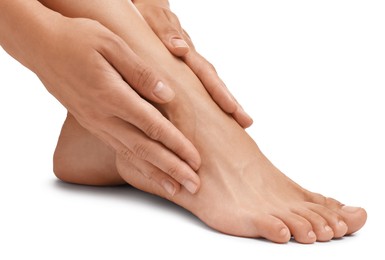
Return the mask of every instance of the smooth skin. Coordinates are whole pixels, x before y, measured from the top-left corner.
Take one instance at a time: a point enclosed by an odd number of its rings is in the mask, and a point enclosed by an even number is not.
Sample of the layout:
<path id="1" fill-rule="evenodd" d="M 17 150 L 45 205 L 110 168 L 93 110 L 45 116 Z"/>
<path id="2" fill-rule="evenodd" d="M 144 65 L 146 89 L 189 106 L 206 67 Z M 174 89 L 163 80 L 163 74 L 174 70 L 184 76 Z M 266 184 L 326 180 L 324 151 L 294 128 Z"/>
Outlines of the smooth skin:
<path id="1" fill-rule="evenodd" d="M 55 174 L 64 181 L 81 184 L 92 184 L 92 180 L 99 185 L 128 183 L 142 190 L 164 197 L 189 210 L 212 228 L 227 234 L 248 237 L 262 237 L 278 243 L 286 243 L 292 236 L 297 242 L 309 244 L 318 241 L 326 241 L 356 232 L 365 224 L 367 215 L 364 208 L 345 206 L 336 200 L 308 191 L 291 180 L 276 168 L 262 153 L 256 144 L 238 123 L 215 104 L 197 77 L 186 64 L 174 58 L 148 26 L 131 3 L 123 0 L 117 0 L 110 2 L 95 0 L 85 3 L 74 0 L 52 7 L 66 15 L 96 19 L 122 37 L 131 48 L 144 60 L 152 63 L 176 93 L 175 99 L 167 104 L 157 105 L 158 109 L 193 143 L 201 155 L 202 163 L 198 171 L 201 182 L 201 189 L 194 195 L 182 187 L 179 193 L 168 192 L 159 182 L 164 184 L 169 181 L 167 174 L 159 171 L 155 168 L 139 174 L 140 169 L 131 166 L 140 164 L 143 160 L 135 157 L 127 158 L 113 152 L 81 126 L 70 113 L 63 127 L 54 158 Z M 109 8 L 109 13 L 99 11 Z"/>
<path id="2" fill-rule="evenodd" d="M 201 81 L 204 86 L 215 102 L 227 113 L 231 114 L 234 119 L 244 128 L 250 127 L 254 121 L 251 118 L 243 109 L 227 88 L 225 84 L 219 77 L 213 65 L 197 52 L 192 41 L 187 33 L 182 27 L 177 16 L 170 10 L 170 6 L 168 0 L 133 0 L 133 2 L 153 31 L 159 38 L 171 53 L 180 58 L 185 62 Z M 228 90 L 223 92 L 223 89 Z"/>
<path id="3" fill-rule="evenodd" d="M 193 194 L 199 189 L 200 181 L 195 171 L 200 167 L 201 161 L 200 155 L 191 142 L 146 100 L 158 103 L 166 103 L 172 100 L 175 94 L 155 68 L 150 67 L 117 35 L 95 20 L 82 18 L 74 19 L 63 16 L 47 8 L 37 1 L 21 0 L 0 0 L 0 44 L 10 54 L 37 75 L 50 93 L 56 97 L 75 117 L 80 124 L 121 155 L 128 158 L 135 156 L 143 159 L 146 163 L 167 173 L 176 183 L 184 185 Z M 236 101 L 231 98 L 226 89 L 218 87 L 212 90 L 213 98 L 217 98 L 227 111 L 239 111 L 241 122 L 244 126 L 251 123 L 244 112 L 238 109 Z M 142 151 L 149 150 L 148 154 Z"/>

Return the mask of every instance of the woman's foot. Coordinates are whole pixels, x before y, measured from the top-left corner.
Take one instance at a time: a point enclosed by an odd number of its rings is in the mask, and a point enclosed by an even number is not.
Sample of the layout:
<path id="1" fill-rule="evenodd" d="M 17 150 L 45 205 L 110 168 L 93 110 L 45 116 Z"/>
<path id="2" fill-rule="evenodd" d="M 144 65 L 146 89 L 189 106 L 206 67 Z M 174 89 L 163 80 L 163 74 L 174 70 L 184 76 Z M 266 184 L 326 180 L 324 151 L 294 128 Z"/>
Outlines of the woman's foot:
<path id="1" fill-rule="evenodd" d="M 263 155 L 255 143 L 242 128 L 237 125 L 234 120 L 224 114 L 209 98 L 203 91 L 193 91 L 189 89 L 188 93 L 182 91 L 176 94 L 182 102 L 177 101 L 163 111 L 169 118 L 196 146 L 202 157 L 202 165 L 198 172 L 201 179 L 201 187 L 197 195 L 192 195 L 184 189 L 174 196 L 169 196 L 161 187 L 140 175 L 131 173 L 123 159 L 118 157 L 116 162 L 119 173 L 130 184 L 142 190 L 153 193 L 166 198 L 189 210 L 212 228 L 231 235 L 250 237 L 264 237 L 270 240 L 281 243 L 286 242 L 293 236 L 295 240 L 301 243 L 312 243 L 316 241 L 326 241 L 352 233 L 360 229 L 366 221 L 366 212 L 363 208 L 347 207 L 333 199 L 305 190 L 282 173 Z"/>
<path id="2" fill-rule="evenodd" d="M 122 1 L 111 7 L 108 3 L 109 12 L 100 12 L 100 8 L 90 5 L 83 14 L 79 9 L 74 10 L 76 16 L 92 14 L 91 8 L 95 9 L 92 18 L 99 21 L 123 38 L 138 55 L 158 70 L 167 84 L 174 87 L 176 95 L 172 102 L 158 107 L 163 114 L 191 140 L 201 154 L 202 164 L 198 172 L 201 179 L 201 187 L 197 194 L 192 195 L 183 188 L 172 197 L 160 186 L 133 169 L 131 165 L 122 158 L 115 158 L 114 153 L 86 131 L 71 117 L 66 120 L 54 157 L 55 171 L 59 178 L 69 182 L 100 185 L 119 184 L 125 181 L 140 189 L 166 198 L 189 210 L 212 228 L 228 234 L 249 237 L 264 237 L 273 241 L 282 243 L 287 242 L 292 236 L 300 243 L 312 243 L 316 241 L 325 241 L 352 233 L 360 229 L 366 221 L 366 211 L 360 208 L 345 207 L 335 200 L 307 191 L 289 179 L 271 164 L 244 130 L 238 126 L 232 118 L 222 112 L 207 94 L 200 82 L 186 65 L 172 56 L 139 16 L 129 1 Z"/>
<path id="3" fill-rule="evenodd" d="M 114 165 L 114 153 L 78 124 L 70 114 L 65 121 L 54 157 L 55 171 L 58 177 L 67 182 L 92 185 L 104 185 L 121 184 L 125 181 L 142 190 L 167 198 L 192 212 L 210 227 L 228 234 L 247 237 L 264 237 L 272 241 L 282 243 L 286 242 L 293 236 L 299 243 L 312 243 L 316 241 L 326 241 L 352 233 L 360 229 L 366 221 L 366 212 L 361 208 L 346 207 L 335 200 L 307 191 L 289 179 L 270 163 L 250 137 L 235 122 L 209 103 L 201 102 L 199 106 L 193 106 L 190 98 L 186 105 L 179 109 L 173 108 L 174 113 L 169 113 L 170 120 L 184 132 L 193 142 L 201 153 L 203 163 L 198 172 L 201 179 L 201 188 L 195 196 L 183 189 L 178 194 L 171 196 L 160 186 L 143 175 L 133 171 L 131 166 L 121 158 L 116 158 L 117 171 Z"/>

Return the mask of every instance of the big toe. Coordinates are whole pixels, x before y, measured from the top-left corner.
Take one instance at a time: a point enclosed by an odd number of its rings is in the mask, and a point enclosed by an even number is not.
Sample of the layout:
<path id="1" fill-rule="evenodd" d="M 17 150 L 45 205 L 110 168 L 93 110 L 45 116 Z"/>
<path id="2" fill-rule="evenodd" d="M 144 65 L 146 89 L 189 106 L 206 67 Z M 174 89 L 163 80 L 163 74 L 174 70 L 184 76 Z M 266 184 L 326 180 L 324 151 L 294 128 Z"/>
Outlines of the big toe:
<path id="1" fill-rule="evenodd" d="M 357 231 L 362 228 L 362 226 L 366 223 L 367 217 L 367 213 L 364 208 L 347 206 L 342 206 L 337 211 L 337 213 L 341 215 L 343 218 L 348 227 L 347 233 L 345 234 L 349 235 Z"/>
<path id="2" fill-rule="evenodd" d="M 339 215 L 343 220 L 343 221 L 347 226 L 347 230 L 345 235 L 349 235 L 359 230 L 365 224 L 367 217 L 367 213 L 363 208 L 357 207 L 346 206 L 338 201 L 332 198 L 327 198 L 319 194 L 311 194 L 312 202 L 317 204 L 322 205 Z"/>

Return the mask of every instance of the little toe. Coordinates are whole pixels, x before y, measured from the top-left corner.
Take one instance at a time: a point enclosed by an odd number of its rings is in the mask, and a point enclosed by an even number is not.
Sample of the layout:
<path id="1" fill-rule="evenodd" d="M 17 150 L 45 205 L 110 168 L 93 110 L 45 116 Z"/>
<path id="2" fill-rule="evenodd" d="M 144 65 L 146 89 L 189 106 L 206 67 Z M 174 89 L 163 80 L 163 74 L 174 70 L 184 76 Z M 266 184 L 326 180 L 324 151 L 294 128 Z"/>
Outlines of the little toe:
<path id="1" fill-rule="evenodd" d="M 262 237 L 274 242 L 279 243 L 286 243 L 290 240 L 291 236 L 289 228 L 287 227 L 283 221 L 278 218 L 275 217 L 270 215 L 264 215 L 254 218 L 257 231 L 258 237 Z"/>
<path id="2" fill-rule="evenodd" d="M 278 217 L 286 224 L 294 238 L 297 242 L 307 244 L 314 243 L 317 239 L 315 232 L 314 232 L 311 224 L 308 220 L 301 216 L 297 214 L 291 212 L 287 212 L 277 216 Z"/>

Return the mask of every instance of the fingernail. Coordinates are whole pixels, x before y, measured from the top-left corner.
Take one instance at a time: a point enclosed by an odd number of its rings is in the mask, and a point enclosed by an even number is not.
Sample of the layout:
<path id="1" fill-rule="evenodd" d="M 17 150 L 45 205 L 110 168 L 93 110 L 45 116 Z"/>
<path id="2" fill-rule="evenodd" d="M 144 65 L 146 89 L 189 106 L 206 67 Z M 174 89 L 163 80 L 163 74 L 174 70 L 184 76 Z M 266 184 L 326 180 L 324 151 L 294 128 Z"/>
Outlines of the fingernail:
<path id="1" fill-rule="evenodd" d="M 189 47 L 187 43 L 184 40 L 175 38 L 171 40 L 171 44 L 176 48 L 187 48 Z"/>
<path id="2" fill-rule="evenodd" d="M 233 102 L 238 103 L 235 98 L 231 93 L 226 84 L 221 80 L 220 79 L 220 83 L 221 87 L 225 89 L 229 99 L 231 99 Z"/>
<path id="3" fill-rule="evenodd" d="M 308 234 L 308 237 L 312 239 L 316 238 L 316 234 L 312 231 L 311 230 Z"/>
<path id="4" fill-rule="evenodd" d="M 199 169 L 200 165 L 200 163 L 196 161 L 191 160 L 187 160 L 188 166 L 189 164 L 191 168 L 196 171 L 197 170 Z"/>
<path id="5" fill-rule="evenodd" d="M 162 183 L 163 188 L 172 196 L 174 196 L 176 191 L 176 189 L 173 184 L 169 181 L 167 180 L 163 180 Z"/>
<path id="6" fill-rule="evenodd" d="M 356 212 L 361 208 L 357 207 L 347 206 L 343 206 L 342 209 L 347 212 L 350 213 L 354 213 Z"/>
<path id="7" fill-rule="evenodd" d="M 247 119 L 248 118 L 249 121 L 253 122 L 253 120 L 251 116 L 243 109 L 244 108 L 240 106 L 241 111 L 244 115 Z"/>
<path id="8" fill-rule="evenodd" d="M 183 184 L 183 185 L 190 193 L 194 194 L 197 190 L 197 185 L 191 181 L 190 180 L 186 180 Z"/>
<path id="9" fill-rule="evenodd" d="M 170 101 L 175 97 L 175 93 L 170 87 L 166 86 L 163 82 L 159 81 L 156 85 L 153 91 L 153 94 L 160 99 L 165 102 L 169 102 Z"/>

